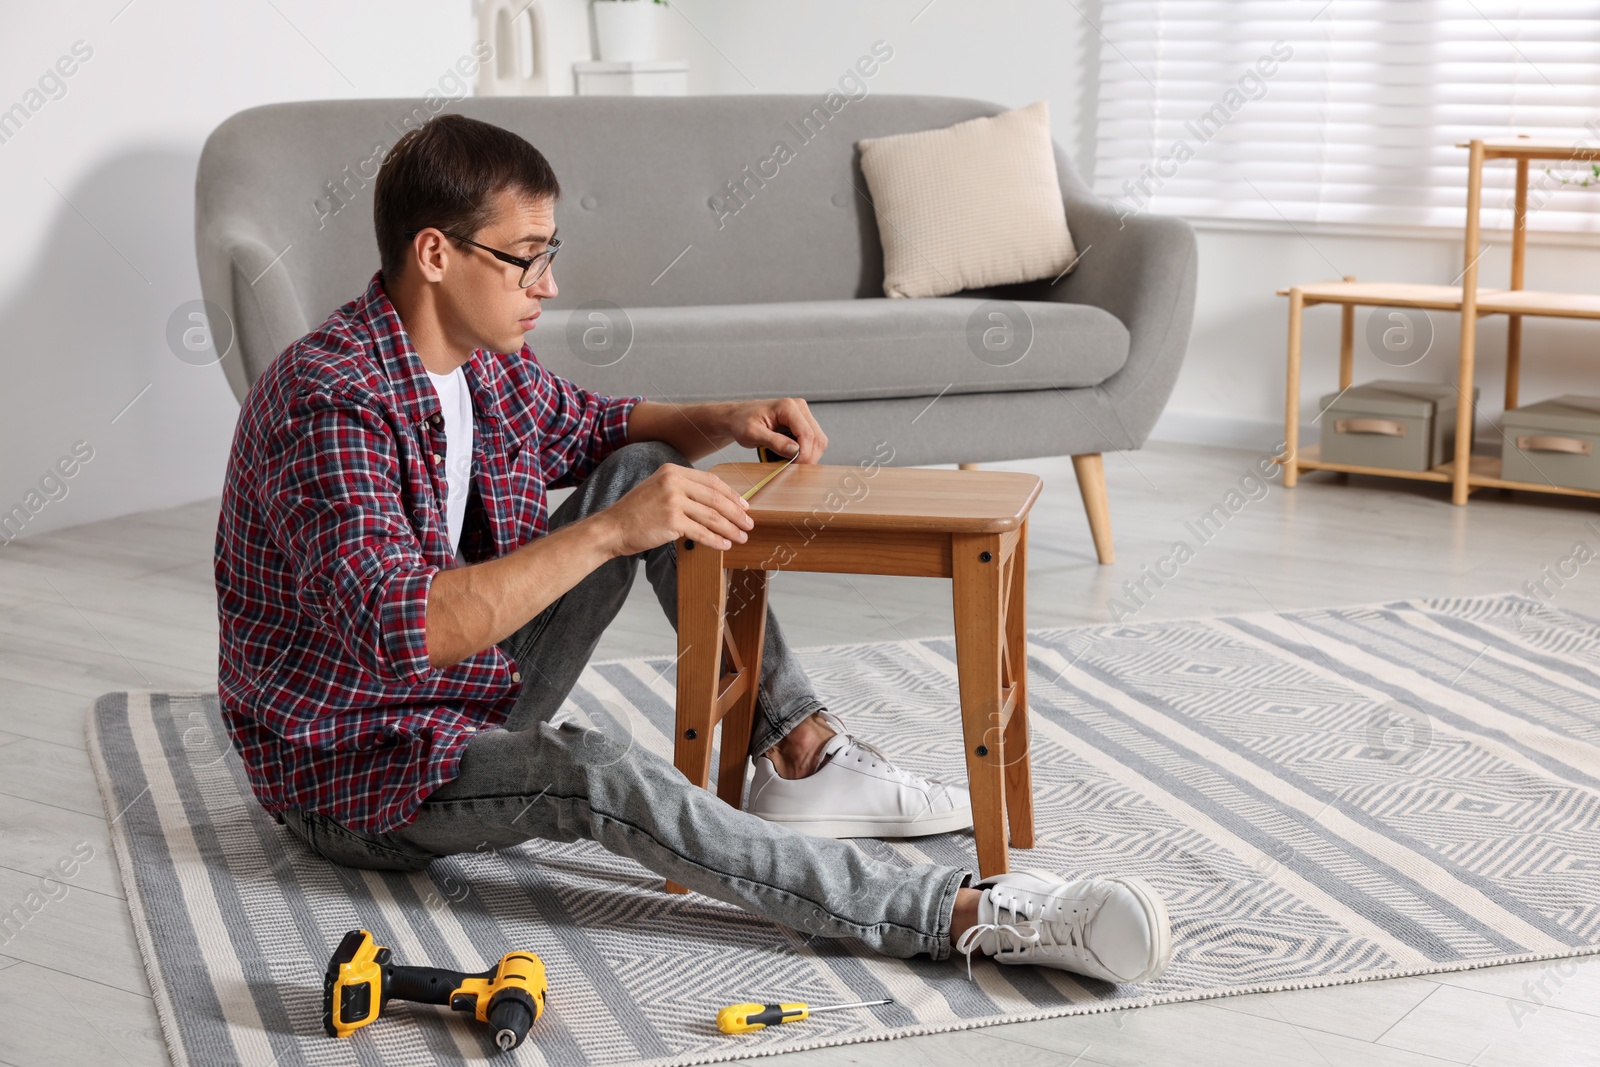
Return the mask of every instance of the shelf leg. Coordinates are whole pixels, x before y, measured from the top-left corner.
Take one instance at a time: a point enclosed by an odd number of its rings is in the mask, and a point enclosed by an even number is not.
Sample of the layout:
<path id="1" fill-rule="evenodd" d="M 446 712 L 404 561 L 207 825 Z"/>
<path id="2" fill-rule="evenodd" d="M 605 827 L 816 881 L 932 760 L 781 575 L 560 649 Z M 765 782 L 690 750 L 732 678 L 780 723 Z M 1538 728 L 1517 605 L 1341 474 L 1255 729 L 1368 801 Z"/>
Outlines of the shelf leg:
<path id="1" fill-rule="evenodd" d="M 1516 185 L 1510 284 L 1512 290 L 1523 290 L 1526 246 L 1526 224 L 1529 163 L 1528 159 L 1518 159 L 1516 167 Z M 1512 315 L 1508 317 L 1507 336 L 1505 395 L 1505 410 L 1514 410 L 1519 403 L 1520 360 L 1522 336 L 1522 315 Z"/>
<path id="2" fill-rule="evenodd" d="M 1528 159 L 1519 159 L 1517 163 L 1512 255 L 1510 277 L 1510 289 L 1517 290 L 1524 288 L 1524 275 L 1526 244 L 1526 224 L 1529 163 Z"/>
<path id="3" fill-rule="evenodd" d="M 1304 300 L 1303 291 L 1298 287 L 1291 287 L 1289 295 L 1284 453 L 1280 461 L 1283 467 L 1284 487 L 1293 487 L 1297 484 L 1298 472 L 1299 418 L 1300 372 Z"/>
<path id="4" fill-rule="evenodd" d="M 1504 409 L 1513 410 L 1518 407 L 1519 399 L 1520 360 L 1522 333 L 1522 315 L 1510 315 L 1508 319 L 1507 329 L 1506 372 L 1504 399 Z"/>
<path id="5" fill-rule="evenodd" d="M 1355 306 L 1351 304 L 1344 304 L 1341 309 L 1340 357 L 1339 386 L 1341 392 L 1349 388 L 1353 382 L 1353 341 Z M 1343 281 L 1353 283 L 1358 279 L 1352 275 L 1345 275 Z"/>
<path id="6" fill-rule="evenodd" d="M 1462 295 L 1458 382 L 1458 405 L 1452 492 L 1452 502 L 1458 506 L 1466 505 L 1470 492 L 1472 427 L 1474 418 L 1473 383 L 1476 339 L 1480 208 L 1484 147 L 1481 139 L 1473 139 L 1470 146 L 1464 251 L 1465 266 L 1462 276 Z"/>

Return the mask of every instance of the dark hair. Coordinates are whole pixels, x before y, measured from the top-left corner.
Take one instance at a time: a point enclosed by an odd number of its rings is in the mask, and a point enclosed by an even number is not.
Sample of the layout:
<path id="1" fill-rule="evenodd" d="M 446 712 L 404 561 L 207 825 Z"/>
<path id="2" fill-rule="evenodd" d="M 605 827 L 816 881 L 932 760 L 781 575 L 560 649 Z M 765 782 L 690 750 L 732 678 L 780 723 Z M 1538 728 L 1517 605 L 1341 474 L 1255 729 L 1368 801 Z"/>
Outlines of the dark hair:
<path id="1" fill-rule="evenodd" d="M 440 115 L 403 135 L 384 158 L 376 179 L 374 195 L 374 227 L 384 278 L 396 279 L 409 256 L 411 241 L 405 237 L 406 231 L 432 227 L 472 236 L 492 218 L 491 198 L 509 186 L 532 198 L 560 198 L 560 187 L 554 172 L 543 155 L 523 137 L 488 123 L 454 113 Z"/>

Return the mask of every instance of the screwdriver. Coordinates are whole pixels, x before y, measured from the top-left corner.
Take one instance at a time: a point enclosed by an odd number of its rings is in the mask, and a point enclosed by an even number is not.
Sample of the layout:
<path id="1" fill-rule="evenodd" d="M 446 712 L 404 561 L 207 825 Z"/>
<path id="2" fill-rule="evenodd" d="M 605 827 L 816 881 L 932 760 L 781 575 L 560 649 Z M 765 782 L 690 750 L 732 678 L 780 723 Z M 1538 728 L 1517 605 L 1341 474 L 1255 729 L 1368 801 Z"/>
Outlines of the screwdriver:
<path id="1" fill-rule="evenodd" d="M 719 1011 L 716 1024 L 723 1033 L 732 1034 L 756 1031 L 771 1025 L 804 1020 L 812 1014 L 890 1004 L 892 998 L 874 1001 L 810 1008 L 805 1002 L 778 1004 L 744 1003 L 728 1006 Z"/>

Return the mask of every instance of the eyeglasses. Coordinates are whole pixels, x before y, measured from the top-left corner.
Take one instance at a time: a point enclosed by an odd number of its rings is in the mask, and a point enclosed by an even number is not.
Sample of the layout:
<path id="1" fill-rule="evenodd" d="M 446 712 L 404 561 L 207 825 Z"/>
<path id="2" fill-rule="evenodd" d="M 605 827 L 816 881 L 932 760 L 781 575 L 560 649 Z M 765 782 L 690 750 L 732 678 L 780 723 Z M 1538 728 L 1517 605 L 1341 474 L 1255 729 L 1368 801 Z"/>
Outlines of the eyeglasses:
<path id="1" fill-rule="evenodd" d="M 518 284 L 518 288 L 526 288 L 537 283 L 548 269 L 562 244 L 559 238 L 551 237 L 546 250 L 532 257 L 520 257 L 479 243 L 455 233 L 441 230 L 445 235 L 469 245 L 487 251 L 498 260 L 519 267 L 522 271 Z M 407 240 L 413 239 L 421 230 L 411 230 L 404 232 Z"/>

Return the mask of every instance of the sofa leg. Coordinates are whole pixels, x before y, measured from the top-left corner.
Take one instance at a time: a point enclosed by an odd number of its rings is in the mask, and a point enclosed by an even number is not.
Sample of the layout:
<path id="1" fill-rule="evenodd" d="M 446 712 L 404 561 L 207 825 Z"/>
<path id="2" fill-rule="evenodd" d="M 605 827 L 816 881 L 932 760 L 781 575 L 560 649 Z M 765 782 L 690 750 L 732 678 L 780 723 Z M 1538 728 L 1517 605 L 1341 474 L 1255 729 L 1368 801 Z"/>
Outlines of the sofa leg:
<path id="1" fill-rule="evenodd" d="M 1104 478 L 1102 456 L 1098 453 L 1073 455 L 1072 460 L 1079 487 L 1099 562 L 1103 565 L 1113 564 L 1115 559 L 1107 497 Z"/>
<path id="2" fill-rule="evenodd" d="M 958 469 L 963 470 L 978 470 L 981 466 L 977 463 L 958 463 Z"/>

